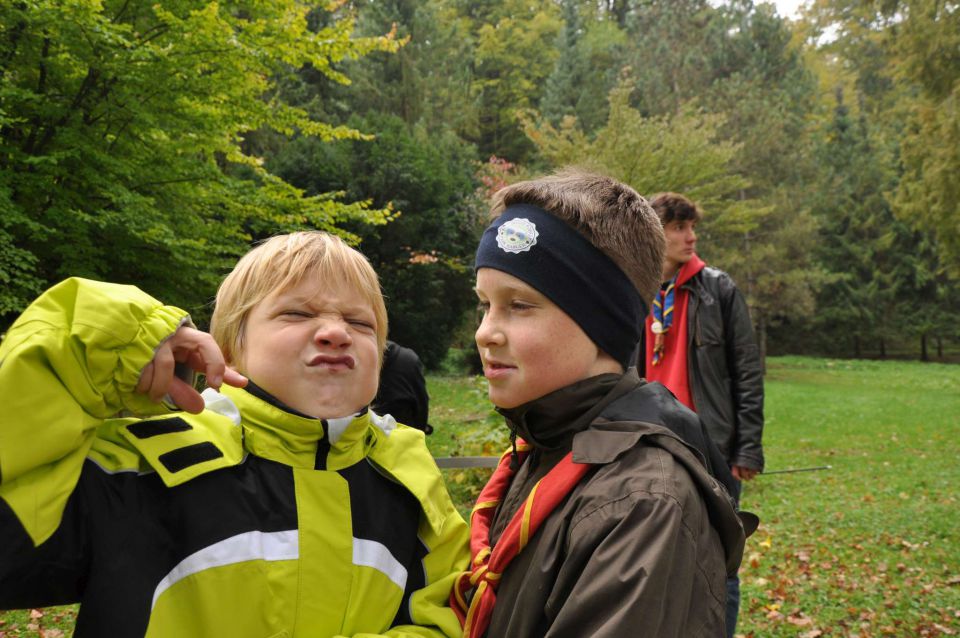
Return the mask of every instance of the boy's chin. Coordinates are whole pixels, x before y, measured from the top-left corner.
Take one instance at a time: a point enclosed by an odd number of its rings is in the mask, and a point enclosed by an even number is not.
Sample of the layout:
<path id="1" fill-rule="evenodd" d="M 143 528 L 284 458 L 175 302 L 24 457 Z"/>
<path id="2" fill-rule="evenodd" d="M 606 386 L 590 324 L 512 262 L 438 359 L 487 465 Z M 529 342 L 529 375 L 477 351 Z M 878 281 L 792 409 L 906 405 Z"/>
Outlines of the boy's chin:
<path id="1" fill-rule="evenodd" d="M 365 403 L 357 402 L 340 402 L 329 404 L 316 403 L 314 402 L 306 403 L 300 406 L 292 405 L 291 407 L 305 415 L 314 418 L 324 420 L 331 420 L 349 417 L 356 415 L 369 405 L 369 401 Z"/>
<path id="2" fill-rule="evenodd" d="M 495 407 L 502 409 L 510 409 L 515 408 L 533 399 L 532 398 L 526 399 L 495 392 L 491 390 L 488 394 L 488 398 Z"/>

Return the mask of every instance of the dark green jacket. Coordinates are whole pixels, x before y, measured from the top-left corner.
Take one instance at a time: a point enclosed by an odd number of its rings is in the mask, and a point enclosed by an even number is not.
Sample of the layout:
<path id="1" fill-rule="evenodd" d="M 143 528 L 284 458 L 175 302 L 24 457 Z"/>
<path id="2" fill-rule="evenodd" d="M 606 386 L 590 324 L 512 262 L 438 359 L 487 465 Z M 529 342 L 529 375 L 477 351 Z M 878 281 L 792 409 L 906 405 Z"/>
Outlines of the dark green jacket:
<path id="1" fill-rule="evenodd" d="M 631 635 L 664 638 L 720 638 L 725 635 L 726 576 L 739 567 L 745 542 L 744 531 L 728 492 L 708 472 L 702 449 L 708 446 L 696 415 L 680 403 L 660 383 L 645 383 L 631 370 L 623 375 L 603 375 L 566 387 L 519 408 L 503 411 L 511 427 L 534 448 L 520 467 L 497 510 L 491 528 L 491 542 L 495 544 L 536 483 L 571 449 L 574 461 L 595 465 L 552 513 L 503 573 L 487 638 L 619 638 Z"/>

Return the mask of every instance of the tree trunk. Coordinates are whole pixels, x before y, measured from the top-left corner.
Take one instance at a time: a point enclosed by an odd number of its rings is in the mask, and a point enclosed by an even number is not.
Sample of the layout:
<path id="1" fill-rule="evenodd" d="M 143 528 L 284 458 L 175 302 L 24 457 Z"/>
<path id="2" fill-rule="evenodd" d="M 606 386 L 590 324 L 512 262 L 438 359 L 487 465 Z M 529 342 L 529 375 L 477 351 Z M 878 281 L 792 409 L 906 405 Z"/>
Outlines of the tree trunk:
<path id="1" fill-rule="evenodd" d="M 861 340 L 859 334 L 855 334 L 854 337 L 854 356 L 856 359 L 860 359 L 862 355 L 861 350 Z"/>
<path id="2" fill-rule="evenodd" d="M 879 342 L 880 352 L 880 356 L 881 360 L 886 358 L 886 354 L 885 339 L 881 336 Z"/>
<path id="3" fill-rule="evenodd" d="M 928 352 L 927 335 L 926 333 L 921 333 L 921 360 L 925 362 L 929 360 Z"/>
<path id="4" fill-rule="evenodd" d="M 936 338 L 937 358 L 939 359 L 943 359 L 943 346 L 942 337 L 938 335 Z"/>

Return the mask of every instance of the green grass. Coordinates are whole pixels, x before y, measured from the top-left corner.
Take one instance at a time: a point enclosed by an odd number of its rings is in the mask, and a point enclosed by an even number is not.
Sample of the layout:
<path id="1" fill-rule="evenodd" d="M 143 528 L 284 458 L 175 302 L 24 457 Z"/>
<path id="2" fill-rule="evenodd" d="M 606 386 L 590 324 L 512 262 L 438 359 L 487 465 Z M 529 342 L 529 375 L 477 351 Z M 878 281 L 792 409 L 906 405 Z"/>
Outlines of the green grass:
<path id="1" fill-rule="evenodd" d="M 427 438 L 427 444 L 434 456 L 443 456 L 498 455 L 509 446 L 508 433 L 500 416 L 493 409 L 487 398 L 486 381 L 481 377 L 429 376 L 427 380 L 430 401 L 430 420 L 435 432 Z M 464 518 L 468 520 L 470 511 L 481 489 L 491 474 L 491 469 L 467 469 L 463 470 L 445 470 L 448 488 L 454 501 Z"/>
<path id="2" fill-rule="evenodd" d="M 960 520 L 957 489 L 960 484 L 960 366 L 906 362 L 844 361 L 784 356 L 767 361 L 765 446 L 768 471 L 830 465 L 830 471 L 764 475 L 746 485 L 742 506 L 762 517 L 761 527 L 748 541 L 742 571 L 742 605 L 738 634 L 747 638 L 893 637 L 960 636 Z M 436 455 L 496 453 L 506 445 L 505 429 L 476 395 L 483 381 L 433 376 L 429 381 L 437 430 L 429 442 Z M 488 472 L 446 471 L 452 493 L 461 511 L 466 512 Z M 476 441 L 500 441 L 483 451 Z M 479 432 L 491 427 L 499 431 L 484 438 Z"/>
<path id="3" fill-rule="evenodd" d="M 759 514 L 763 523 L 749 542 L 741 575 L 743 583 L 742 622 L 738 628 L 747 636 L 774 637 L 784 636 L 905 637 L 960 635 L 960 540 L 957 492 L 960 476 L 960 367 L 912 362 L 841 361 L 787 357 L 768 361 L 765 444 L 768 470 L 830 464 L 832 469 L 824 472 L 762 476 L 746 486 L 742 506 Z"/>
<path id="4" fill-rule="evenodd" d="M 768 360 L 765 444 L 768 470 L 830 465 L 829 471 L 762 476 L 747 484 L 741 505 L 762 517 L 761 527 L 748 541 L 741 575 L 743 596 L 738 634 L 748 638 L 852 638 L 960 636 L 960 390 L 960 366 L 909 362 L 847 361 L 780 356 Z M 497 454 L 507 446 L 506 430 L 487 402 L 483 378 L 430 376 L 431 422 L 437 431 L 427 441 L 435 456 Z M 72 628 L 71 608 L 43 610 L 43 618 L 31 618 L 29 612 L 0 613 L 0 637 L 39 636 Z M 490 470 L 447 470 L 448 486 L 462 513 L 467 514 Z"/>
<path id="5" fill-rule="evenodd" d="M 72 634 L 76 618 L 76 606 L 61 607 L 29 610 L 17 610 L 6 612 L 0 612 L 0 638 L 26 637 L 53 638 L 61 638 Z"/>

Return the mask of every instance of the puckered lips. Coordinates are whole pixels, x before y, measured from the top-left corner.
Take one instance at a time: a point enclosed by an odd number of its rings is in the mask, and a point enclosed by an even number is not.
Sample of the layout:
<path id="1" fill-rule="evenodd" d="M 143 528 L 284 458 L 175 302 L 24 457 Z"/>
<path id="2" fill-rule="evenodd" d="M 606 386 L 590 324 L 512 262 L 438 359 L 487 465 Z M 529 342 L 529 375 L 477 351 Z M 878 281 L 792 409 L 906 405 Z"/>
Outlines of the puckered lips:
<path id="1" fill-rule="evenodd" d="M 356 365 L 356 361 L 354 357 L 350 355 L 341 355 L 319 354 L 310 359 L 308 366 L 312 368 L 317 368 L 334 372 L 350 370 L 354 369 Z"/>

